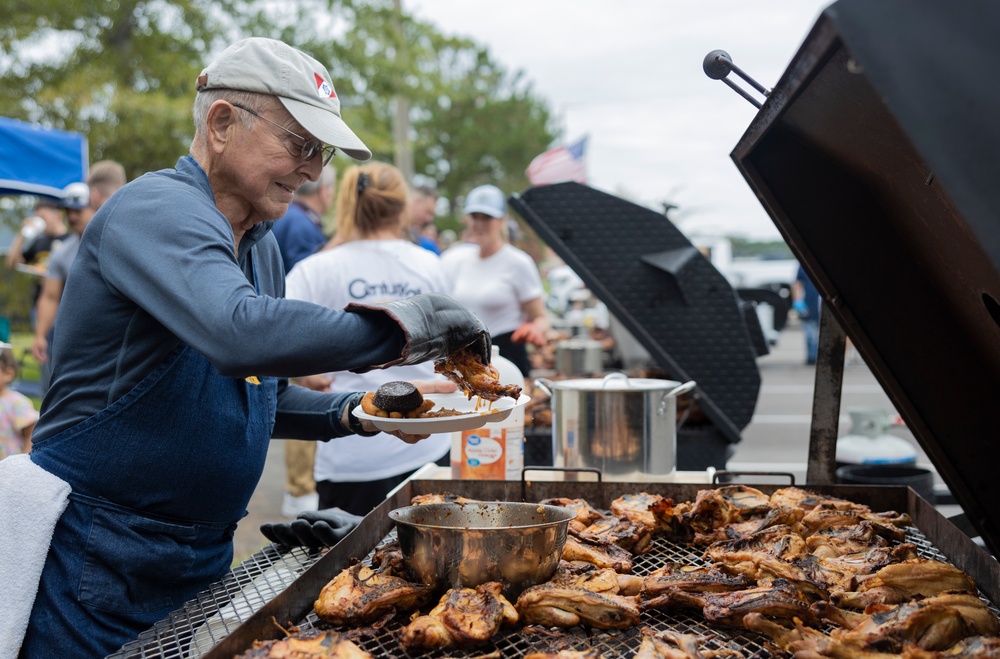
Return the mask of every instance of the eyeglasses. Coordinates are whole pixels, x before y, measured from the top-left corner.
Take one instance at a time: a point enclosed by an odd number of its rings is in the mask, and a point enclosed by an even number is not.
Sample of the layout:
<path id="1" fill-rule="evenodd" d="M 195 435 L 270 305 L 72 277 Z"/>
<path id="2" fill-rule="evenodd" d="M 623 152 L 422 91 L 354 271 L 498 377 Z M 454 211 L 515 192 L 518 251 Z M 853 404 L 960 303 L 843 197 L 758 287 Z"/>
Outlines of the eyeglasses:
<path id="1" fill-rule="evenodd" d="M 235 107 L 239 108 L 264 121 L 288 133 L 301 142 L 297 143 L 293 142 L 293 148 L 289 147 L 287 142 L 282 141 L 290 154 L 307 162 L 312 160 L 316 155 L 322 153 L 322 162 L 325 167 L 336 153 L 335 147 L 323 144 L 320 140 L 303 138 L 292 131 L 268 119 L 254 110 L 237 103 L 230 103 Z"/>

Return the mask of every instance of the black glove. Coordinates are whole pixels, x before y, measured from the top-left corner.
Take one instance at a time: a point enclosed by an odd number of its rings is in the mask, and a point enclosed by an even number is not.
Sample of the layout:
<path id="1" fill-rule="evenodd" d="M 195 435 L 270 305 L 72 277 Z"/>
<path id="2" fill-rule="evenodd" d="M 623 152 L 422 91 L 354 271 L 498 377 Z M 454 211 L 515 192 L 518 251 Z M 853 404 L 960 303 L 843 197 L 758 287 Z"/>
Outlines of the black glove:
<path id="1" fill-rule="evenodd" d="M 338 508 L 332 508 L 316 511 L 301 512 L 296 519 L 287 523 L 261 524 L 260 531 L 271 542 L 291 547 L 302 546 L 314 548 L 334 545 L 342 539 L 360 523 L 363 518 L 352 514 Z"/>
<path id="2" fill-rule="evenodd" d="M 389 363 L 384 366 L 415 364 L 431 360 L 443 359 L 466 346 L 472 345 L 485 364 L 489 364 L 491 357 L 491 338 L 486 326 L 468 309 L 446 295 L 435 293 L 428 293 L 382 303 L 364 304 L 351 303 L 345 308 L 347 312 L 361 313 L 384 312 L 396 321 L 404 330 L 406 341 L 400 360 Z"/>

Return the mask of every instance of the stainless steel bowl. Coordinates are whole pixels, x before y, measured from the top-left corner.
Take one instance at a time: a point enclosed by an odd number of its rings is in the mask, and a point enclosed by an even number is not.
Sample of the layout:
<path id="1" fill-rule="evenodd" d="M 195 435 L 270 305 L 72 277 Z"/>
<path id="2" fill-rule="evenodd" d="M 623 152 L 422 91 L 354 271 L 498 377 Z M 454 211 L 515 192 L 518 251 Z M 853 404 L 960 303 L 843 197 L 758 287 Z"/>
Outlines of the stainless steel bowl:
<path id="1" fill-rule="evenodd" d="M 515 596 L 528 587 L 549 580 L 557 568 L 566 539 L 569 522 L 575 515 L 565 508 L 532 503 L 508 502 L 475 502 L 471 503 L 444 503 L 405 507 L 391 511 L 388 516 L 397 524 L 397 534 L 407 567 L 419 581 L 443 590 L 452 587 L 472 587 L 491 581 L 502 582 L 506 596 Z"/>

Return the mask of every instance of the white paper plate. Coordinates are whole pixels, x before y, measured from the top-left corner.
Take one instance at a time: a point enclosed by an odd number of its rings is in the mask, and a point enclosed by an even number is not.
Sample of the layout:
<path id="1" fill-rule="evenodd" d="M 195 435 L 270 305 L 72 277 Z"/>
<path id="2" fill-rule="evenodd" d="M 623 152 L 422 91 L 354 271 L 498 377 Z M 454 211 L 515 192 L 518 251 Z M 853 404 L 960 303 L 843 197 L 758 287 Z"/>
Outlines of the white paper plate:
<path id="1" fill-rule="evenodd" d="M 503 397 L 490 406 L 485 402 L 480 404 L 480 411 L 475 410 L 479 397 L 474 397 L 470 400 L 461 391 L 449 394 L 428 394 L 424 398 L 435 403 L 434 409 L 447 408 L 465 412 L 458 416 L 406 419 L 385 418 L 367 415 L 359 405 L 352 412 L 358 419 L 369 420 L 379 429 L 386 432 L 402 431 L 408 434 L 428 434 L 450 432 L 478 428 L 488 423 L 500 421 L 507 418 L 515 407 L 525 405 L 531 398 L 523 393 L 516 401 L 509 397 Z"/>

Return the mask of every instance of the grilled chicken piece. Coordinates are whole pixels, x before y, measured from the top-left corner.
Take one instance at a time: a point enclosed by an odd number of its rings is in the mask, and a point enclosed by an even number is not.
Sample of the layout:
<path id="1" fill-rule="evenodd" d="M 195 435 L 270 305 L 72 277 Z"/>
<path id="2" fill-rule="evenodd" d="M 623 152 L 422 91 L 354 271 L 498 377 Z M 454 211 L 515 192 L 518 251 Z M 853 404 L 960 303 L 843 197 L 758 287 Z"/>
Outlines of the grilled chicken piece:
<path id="1" fill-rule="evenodd" d="M 345 569 L 336 577 L 325 585 L 314 605 L 317 615 L 325 621 L 340 625 L 359 624 L 372 621 L 393 608 L 399 611 L 413 610 L 427 602 L 433 594 L 431 587 L 424 584 L 413 583 L 387 572 L 377 572 L 359 563 Z"/>
<path id="2" fill-rule="evenodd" d="M 600 568 L 590 563 L 573 563 L 566 561 L 561 561 L 555 573 L 548 583 L 555 585 L 584 588 L 595 592 L 612 594 L 635 595 L 640 594 L 643 584 L 643 578 L 634 575 L 620 574 L 610 568 Z"/>
<path id="3" fill-rule="evenodd" d="M 502 397 L 510 397 L 517 400 L 521 393 L 522 387 L 515 385 L 504 385 L 499 382 L 499 373 L 495 366 L 483 363 L 476 351 L 469 345 L 451 354 L 443 360 L 436 361 L 434 367 L 435 372 L 443 375 L 464 390 L 470 399 L 476 394 L 481 400 L 495 401 Z"/>
<path id="4" fill-rule="evenodd" d="M 400 546 L 398 540 L 394 540 L 378 548 L 373 555 L 370 567 L 377 572 L 385 572 L 397 576 L 404 577 L 408 577 L 408 571 L 405 565 L 405 560 Z"/>
<path id="5" fill-rule="evenodd" d="M 400 645 L 407 650 L 421 649 L 428 650 L 472 646 L 486 641 L 499 631 L 501 625 L 514 625 L 520 617 L 512 604 L 501 593 L 504 586 L 498 582 L 488 582 L 474 588 L 451 589 L 444 594 L 437 605 L 426 615 L 417 617 L 400 632 Z"/>
<path id="6" fill-rule="evenodd" d="M 737 521 L 715 529 L 707 533 L 694 533 L 692 544 L 700 545 L 746 537 L 775 526 L 788 526 L 794 532 L 798 533 L 800 529 L 800 521 L 803 517 L 804 513 L 801 508 L 786 507 L 782 508 L 771 508 L 760 514 L 754 514 L 741 521 Z"/>
<path id="7" fill-rule="evenodd" d="M 566 561 L 580 561 L 592 564 L 602 568 L 611 568 L 618 572 L 627 573 L 631 572 L 633 562 L 631 553 L 615 544 L 610 542 L 586 539 L 569 534 L 566 539 L 561 558 Z"/>
<path id="8" fill-rule="evenodd" d="M 917 602 L 920 606 L 934 605 L 943 606 L 957 611 L 966 623 L 971 634 L 982 635 L 997 635 L 1000 631 L 1000 621 L 977 595 L 962 591 L 946 591 L 940 595 L 924 599 Z M 884 605 L 876 605 L 868 609 L 866 613 L 860 613 L 836 607 L 828 602 L 816 602 L 810 607 L 819 618 L 826 620 L 846 629 L 857 631 L 875 628 L 879 624 L 876 619 L 907 604 L 891 607 Z"/>
<path id="9" fill-rule="evenodd" d="M 771 527 L 745 537 L 723 542 L 714 543 L 705 550 L 704 557 L 719 564 L 725 571 L 735 574 L 742 574 L 751 579 L 756 579 L 759 561 L 772 557 L 788 561 L 807 555 L 805 541 L 788 526 L 780 525 Z"/>
<path id="10" fill-rule="evenodd" d="M 695 533 L 710 534 L 715 530 L 727 525 L 741 521 L 753 516 L 766 514 L 770 509 L 770 498 L 758 490 L 744 485 L 731 485 L 712 490 L 708 489 L 699 491 L 690 509 L 681 515 L 681 522 Z"/>
<path id="11" fill-rule="evenodd" d="M 819 507 L 840 510 L 852 510 L 859 513 L 871 511 L 869 507 L 843 499 L 816 493 L 796 487 L 786 487 L 775 491 L 770 498 L 771 505 L 775 507 L 798 507 L 807 512 Z"/>
<path id="12" fill-rule="evenodd" d="M 417 495 L 411 498 L 411 505 L 423 505 L 439 503 L 478 503 L 479 501 L 475 499 L 470 499 L 462 496 L 449 493 L 435 493 L 431 494 Z"/>
<path id="13" fill-rule="evenodd" d="M 323 632 L 312 632 L 291 636 L 281 640 L 255 641 L 251 649 L 235 657 L 234 659 L 372 659 L 371 655 L 337 632 L 325 631 Z"/>
<path id="14" fill-rule="evenodd" d="M 934 659 L 959 658 L 976 658 L 983 659 L 1000 657 L 1000 637 L 990 636 L 975 636 L 961 640 L 950 648 L 935 655 Z"/>
<path id="15" fill-rule="evenodd" d="M 603 654 L 595 648 L 591 648 L 586 650 L 570 650 L 566 649 L 550 652 L 532 652 L 524 656 L 524 659 L 603 659 Z"/>
<path id="16" fill-rule="evenodd" d="M 737 591 L 749 588 L 754 583 L 745 577 L 728 575 L 712 567 L 700 567 L 685 565 L 678 563 L 670 563 L 653 571 L 643 579 L 641 610 L 646 610 L 669 607 L 703 608 L 707 602 L 705 594 Z"/>
<path id="17" fill-rule="evenodd" d="M 848 526 L 835 526 L 822 529 L 806 538 L 806 543 L 810 552 L 819 557 L 831 557 L 860 552 L 877 547 L 885 547 L 889 545 L 889 541 L 900 542 L 905 541 L 905 532 L 895 527 L 885 527 L 863 519 L 859 524 Z M 885 531 L 891 528 L 894 537 L 886 537 L 881 533 Z"/>
<path id="18" fill-rule="evenodd" d="M 691 504 L 687 502 L 675 505 L 674 500 L 667 498 L 663 498 L 652 503 L 649 510 L 653 515 L 660 530 L 677 537 L 689 534 L 690 530 L 685 527 L 682 521 L 683 515 L 689 511 Z"/>
<path id="19" fill-rule="evenodd" d="M 809 603 L 792 583 L 787 580 L 779 579 L 759 581 L 756 587 L 743 590 L 724 593 L 710 593 L 705 596 L 706 603 L 702 610 L 706 620 L 722 624 L 739 625 L 747 613 L 756 612 L 775 618 L 791 620 L 797 618 L 810 622 L 816 618 L 809 608 Z"/>
<path id="20" fill-rule="evenodd" d="M 904 604 L 872 614 L 868 621 L 851 630 L 836 630 L 830 634 L 836 641 L 853 647 L 901 652 L 905 642 L 909 641 L 926 650 L 942 650 L 973 634 L 958 610 L 924 601 Z"/>
<path id="21" fill-rule="evenodd" d="M 838 510 L 820 506 L 805 514 L 800 524 L 804 527 L 803 536 L 808 536 L 832 527 L 855 526 L 866 520 L 876 525 L 876 532 L 886 538 L 892 540 L 897 538 L 892 535 L 900 533 L 900 528 L 912 525 L 912 520 L 908 514 L 892 511 L 876 513 L 870 512 L 858 512 L 851 510 Z M 884 529 L 877 528 L 879 526 L 888 527 Z"/>
<path id="22" fill-rule="evenodd" d="M 525 589 L 515 604 L 523 622 L 545 626 L 566 627 L 582 624 L 601 629 L 626 629 L 638 624 L 640 615 L 636 597 L 599 593 L 583 588 L 562 586 L 546 583 Z"/>
<path id="23" fill-rule="evenodd" d="M 916 548 L 913 544 L 908 543 L 894 547 L 876 547 L 857 553 L 825 558 L 810 554 L 792 559 L 791 564 L 806 575 L 806 579 L 825 591 L 824 600 L 830 594 L 836 594 L 855 590 L 859 579 L 866 578 L 887 565 L 916 557 Z M 760 562 L 758 566 L 758 576 L 786 576 L 792 580 L 792 575 L 782 575 L 773 563 Z M 806 593 L 809 589 L 806 584 L 798 584 Z"/>
<path id="24" fill-rule="evenodd" d="M 570 529 L 578 531 L 582 531 L 598 520 L 606 516 L 594 508 L 584 499 L 554 498 L 541 500 L 540 504 L 563 507 L 576 513 L 576 518 L 570 521 Z"/>
<path id="25" fill-rule="evenodd" d="M 708 636 L 698 636 L 687 634 L 677 634 L 669 631 L 655 632 L 647 627 L 641 630 L 643 639 L 639 649 L 632 659 L 715 659 L 723 657 L 743 657 L 743 653 L 726 648 L 715 650 L 704 649 L 703 644 L 714 637 Z"/>
<path id="26" fill-rule="evenodd" d="M 741 623 L 747 629 L 766 635 L 781 649 L 794 655 L 800 651 L 805 652 L 811 650 L 815 651 L 816 645 L 827 642 L 830 638 L 818 630 L 807 627 L 802 624 L 801 620 L 793 619 L 794 627 L 786 627 L 758 612 L 752 612 L 745 615 Z M 822 656 L 814 654 L 804 656 Z"/>
<path id="27" fill-rule="evenodd" d="M 649 551 L 652 547 L 652 532 L 647 526 L 613 516 L 608 516 L 598 520 L 579 533 L 579 537 L 597 541 L 611 542 L 636 555 Z"/>
<path id="28" fill-rule="evenodd" d="M 855 592 L 847 592 L 831 595 L 831 601 L 836 605 L 863 609 L 872 604 L 892 604 L 905 602 L 916 596 L 931 597 L 950 590 L 976 592 L 976 585 L 970 576 L 952 565 L 931 559 L 915 558 L 888 565 L 880 569 L 871 577 L 861 582 Z"/>
<path id="29" fill-rule="evenodd" d="M 635 523 L 643 525 L 652 532 L 660 530 L 660 525 L 651 509 L 653 505 L 662 505 L 664 497 L 643 492 L 625 495 L 611 502 L 610 507 L 612 513 L 620 518 L 625 518 Z"/>

